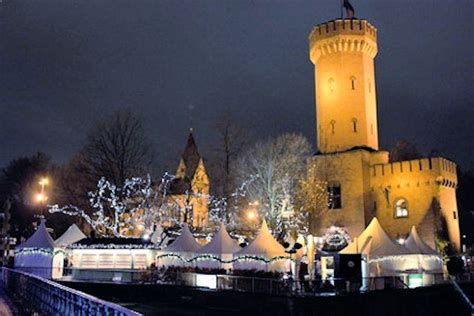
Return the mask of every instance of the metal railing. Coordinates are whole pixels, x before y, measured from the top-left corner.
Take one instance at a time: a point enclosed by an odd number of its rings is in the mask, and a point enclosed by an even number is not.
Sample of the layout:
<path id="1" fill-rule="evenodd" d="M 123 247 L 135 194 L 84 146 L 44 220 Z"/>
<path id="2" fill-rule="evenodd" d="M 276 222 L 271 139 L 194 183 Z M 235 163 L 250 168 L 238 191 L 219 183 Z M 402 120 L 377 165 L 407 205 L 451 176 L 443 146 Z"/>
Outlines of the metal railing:
<path id="1" fill-rule="evenodd" d="M 401 289 L 416 286 L 426 286 L 445 283 L 449 282 L 443 274 L 417 274 L 420 284 L 414 284 L 410 278 L 414 275 L 404 274 L 396 276 L 357 278 L 353 279 L 333 278 L 324 281 L 320 280 L 306 281 L 295 280 L 290 277 L 285 278 L 277 277 L 242 276 L 209 271 L 205 272 L 186 272 L 186 268 L 182 270 L 176 268 L 132 270 L 128 269 L 88 269 L 64 268 L 60 281 L 70 281 L 100 283 L 141 284 L 164 284 L 197 287 L 208 287 L 196 281 L 197 275 L 206 275 L 213 279 L 214 284 L 208 288 L 219 290 L 226 290 L 255 293 L 262 293 L 274 295 L 316 295 L 324 293 L 341 294 L 345 293 L 360 292 L 388 289 Z"/>
<path id="2" fill-rule="evenodd" d="M 0 280 L 8 293 L 13 295 L 32 311 L 39 312 L 46 315 L 115 315 L 119 316 L 134 315 L 142 315 L 138 313 L 113 303 L 105 301 L 87 294 L 70 288 L 57 283 L 29 273 L 2 267 L 0 276 Z"/>

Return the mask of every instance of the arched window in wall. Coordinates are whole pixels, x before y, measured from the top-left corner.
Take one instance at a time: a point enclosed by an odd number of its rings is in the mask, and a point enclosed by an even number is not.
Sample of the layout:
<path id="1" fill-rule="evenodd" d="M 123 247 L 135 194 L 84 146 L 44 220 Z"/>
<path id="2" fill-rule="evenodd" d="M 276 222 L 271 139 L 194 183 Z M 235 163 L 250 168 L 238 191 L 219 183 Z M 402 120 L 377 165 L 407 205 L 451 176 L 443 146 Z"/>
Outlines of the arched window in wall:
<path id="1" fill-rule="evenodd" d="M 334 134 L 335 134 L 335 126 L 336 122 L 335 120 L 331 120 L 330 122 L 331 128 L 331 133 Z"/>
<path id="2" fill-rule="evenodd" d="M 356 84 L 356 78 L 355 76 L 351 76 L 350 81 L 351 79 L 351 89 L 354 90 L 355 90 Z"/>
<path id="3" fill-rule="evenodd" d="M 409 214 L 408 205 L 407 200 L 403 198 L 399 198 L 395 203 L 395 207 L 394 212 L 395 218 L 407 218 Z"/>
<path id="4" fill-rule="evenodd" d="M 333 78 L 329 78 L 328 83 L 330 92 L 334 92 L 335 88 L 335 80 Z"/>
<path id="5" fill-rule="evenodd" d="M 357 124 L 358 122 L 356 118 L 353 118 L 352 121 L 353 132 L 356 133 L 357 131 Z"/>

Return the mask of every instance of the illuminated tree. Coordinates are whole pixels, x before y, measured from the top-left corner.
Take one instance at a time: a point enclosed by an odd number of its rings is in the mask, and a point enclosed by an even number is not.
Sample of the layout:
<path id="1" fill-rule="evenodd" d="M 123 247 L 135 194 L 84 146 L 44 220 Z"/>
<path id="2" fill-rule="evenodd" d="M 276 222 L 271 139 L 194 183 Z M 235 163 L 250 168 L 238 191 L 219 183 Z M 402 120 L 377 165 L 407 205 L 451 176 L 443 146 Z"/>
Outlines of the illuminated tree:
<path id="1" fill-rule="evenodd" d="M 290 220 L 294 213 L 294 201 L 299 180 L 304 173 L 306 168 L 306 162 L 311 152 L 311 146 L 304 136 L 296 134 L 285 134 L 274 139 L 257 143 L 240 158 L 238 170 L 238 177 L 242 183 L 252 175 L 255 179 L 248 185 L 247 192 L 247 199 L 260 202 L 259 212 L 261 218 L 265 218 L 274 235 L 280 235 L 284 232 L 284 228 L 285 221 L 291 224 Z"/>

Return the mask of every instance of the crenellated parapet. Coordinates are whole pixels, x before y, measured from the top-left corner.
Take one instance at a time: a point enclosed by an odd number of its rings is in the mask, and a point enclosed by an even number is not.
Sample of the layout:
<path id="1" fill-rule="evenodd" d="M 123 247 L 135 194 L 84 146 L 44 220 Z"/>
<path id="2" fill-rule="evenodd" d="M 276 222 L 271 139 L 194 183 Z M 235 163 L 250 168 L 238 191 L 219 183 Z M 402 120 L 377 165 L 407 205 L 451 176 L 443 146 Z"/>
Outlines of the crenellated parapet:
<path id="1" fill-rule="evenodd" d="M 387 181 L 400 179 L 416 181 L 422 178 L 432 178 L 439 185 L 451 188 L 456 188 L 457 182 L 456 164 L 453 162 L 444 158 L 424 158 L 405 161 L 382 164 L 375 164 L 370 167 L 370 174 L 372 179 L 384 179 Z"/>
<path id="2" fill-rule="evenodd" d="M 315 65 L 319 58 L 329 54 L 341 52 L 360 52 L 368 54 L 373 59 L 377 53 L 377 29 L 366 20 L 350 19 L 340 19 L 327 22 L 316 26 L 309 35 L 310 47 L 310 59 Z"/>

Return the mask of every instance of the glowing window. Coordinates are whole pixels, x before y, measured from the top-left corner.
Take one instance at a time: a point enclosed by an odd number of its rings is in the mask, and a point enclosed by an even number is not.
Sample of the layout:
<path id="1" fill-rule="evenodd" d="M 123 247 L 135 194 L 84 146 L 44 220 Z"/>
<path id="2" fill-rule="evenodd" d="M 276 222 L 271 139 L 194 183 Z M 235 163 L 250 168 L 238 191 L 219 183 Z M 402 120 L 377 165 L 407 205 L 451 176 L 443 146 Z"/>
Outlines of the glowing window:
<path id="1" fill-rule="evenodd" d="M 407 201 L 404 199 L 399 199 L 395 204 L 395 218 L 404 218 L 408 217 L 408 208 Z"/>
<path id="2" fill-rule="evenodd" d="M 328 208 L 331 209 L 341 209 L 342 207 L 341 191 L 341 187 L 339 183 L 335 182 L 337 183 L 332 183 L 328 185 L 327 191 L 328 195 Z"/>

